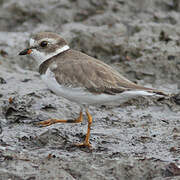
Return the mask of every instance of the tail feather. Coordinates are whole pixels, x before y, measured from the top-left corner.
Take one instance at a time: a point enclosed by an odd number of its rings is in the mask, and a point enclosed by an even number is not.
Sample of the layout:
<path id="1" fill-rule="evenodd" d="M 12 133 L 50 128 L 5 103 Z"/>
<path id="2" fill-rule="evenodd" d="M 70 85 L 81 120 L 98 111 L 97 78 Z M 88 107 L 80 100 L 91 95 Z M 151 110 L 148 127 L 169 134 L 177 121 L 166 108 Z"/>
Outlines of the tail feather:
<path id="1" fill-rule="evenodd" d="M 152 89 L 150 92 L 152 92 L 158 95 L 166 96 L 170 96 L 169 95 L 161 91 Z M 149 91 L 148 90 L 148 92 L 149 92 Z"/>

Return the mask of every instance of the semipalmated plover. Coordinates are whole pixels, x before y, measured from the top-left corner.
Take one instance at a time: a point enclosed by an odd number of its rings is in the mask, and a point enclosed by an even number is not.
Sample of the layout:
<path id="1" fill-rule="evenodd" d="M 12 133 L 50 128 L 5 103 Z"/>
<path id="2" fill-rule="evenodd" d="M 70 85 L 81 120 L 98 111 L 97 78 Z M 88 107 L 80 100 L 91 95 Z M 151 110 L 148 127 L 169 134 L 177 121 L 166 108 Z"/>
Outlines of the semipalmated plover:
<path id="1" fill-rule="evenodd" d="M 136 84 L 130 81 L 124 77 L 111 67 L 103 62 L 78 51 L 71 49 L 70 48 L 64 39 L 57 34 L 49 32 L 41 32 L 34 35 L 30 40 L 30 46 L 26 49 L 19 53 L 19 55 L 25 55 L 29 54 L 31 56 L 36 60 L 39 65 L 39 72 L 43 81 L 47 84 L 48 88 L 56 94 L 76 103 L 80 105 L 81 109 L 78 119 L 71 120 L 51 119 L 39 123 L 40 125 L 47 126 L 57 123 L 77 123 L 82 122 L 83 118 L 83 108 L 87 109 L 86 110 L 86 114 L 88 119 L 88 127 L 86 137 L 84 142 L 78 145 L 82 146 L 86 146 L 90 147 L 89 139 L 90 133 L 90 129 L 92 122 L 92 117 L 88 111 L 88 105 L 102 105 L 111 104 L 115 102 L 120 104 L 130 99 L 138 96 L 161 95 L 166 95 L 162 92 L 154 89 L 144 87 Z"/>

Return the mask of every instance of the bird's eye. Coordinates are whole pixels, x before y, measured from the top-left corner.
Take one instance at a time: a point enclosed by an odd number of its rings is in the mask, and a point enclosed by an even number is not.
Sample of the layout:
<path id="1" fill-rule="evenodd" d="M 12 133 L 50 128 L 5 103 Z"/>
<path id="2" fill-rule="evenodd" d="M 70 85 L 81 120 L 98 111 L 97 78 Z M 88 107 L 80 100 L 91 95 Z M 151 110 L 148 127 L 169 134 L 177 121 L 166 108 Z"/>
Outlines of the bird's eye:
<path id="1" fill-rule="evenodd" d="M 48 42 L 46 41 L 42 41 L 40 44 L 41 47 L 46 47 L 48 44 Z"/>

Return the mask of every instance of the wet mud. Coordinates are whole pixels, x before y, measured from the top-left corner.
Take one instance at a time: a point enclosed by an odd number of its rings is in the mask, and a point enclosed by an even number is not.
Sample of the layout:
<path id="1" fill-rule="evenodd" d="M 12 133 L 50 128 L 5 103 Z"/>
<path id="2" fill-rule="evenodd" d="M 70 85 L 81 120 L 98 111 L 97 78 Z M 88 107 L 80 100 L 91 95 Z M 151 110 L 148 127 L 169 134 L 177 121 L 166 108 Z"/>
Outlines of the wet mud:
<path id="1" fill-rule="evenodd" d="M 179 1 L 157 0 L 152 1 L 146 0 L 128 1 L 122 0 L 112 1 L 78 0 L 74 1 L 70 0 L 50 1 L 0 0 L 0 179 L 25 180 L 66 179 L 70 180 L 79 179 L 119 180 L 180 179 L 180 101 L 180 57 L 180 6 Z M 167 93 L 176 95 L 175 98 L 147 97 L 139 97 L 117 106 L 104 106 L 90 107 L 89 110 L 93 117 L 90 140 L 93 146 L 92 150 L 77 147 L 73 144 L 84 141 L 87 128 L 87 118 L 81 124 L 57 124 L 47 127 L 38 127 L 37 122 L 51 118 L 73 119 L 77 117 L 80 109 L 78 105 L 56 95 L 49 91 L 41 80 L 37 70 L 37 64 L 29 57 L 21 57 L 17 54 L 27 46 L 29 37 L 38 31 L 52 31 L 58 33 L 66 39 L 71 47 L 86 53 L 107 63 L 129 79 L 139 84 L 163 90 Z"/>

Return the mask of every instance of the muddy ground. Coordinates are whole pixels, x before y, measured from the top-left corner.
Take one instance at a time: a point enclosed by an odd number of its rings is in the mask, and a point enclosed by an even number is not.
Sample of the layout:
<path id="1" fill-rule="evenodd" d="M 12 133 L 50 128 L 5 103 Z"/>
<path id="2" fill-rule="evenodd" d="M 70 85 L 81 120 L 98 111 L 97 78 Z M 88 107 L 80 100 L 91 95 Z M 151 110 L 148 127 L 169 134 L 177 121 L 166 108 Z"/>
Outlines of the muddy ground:
<path id="1" fill-rule="evenodd" d="M 128 0 L 104 0 L 100 1 L 92 0 L 50 0 L 41 0 L 37 1 L 29 0 L 0 0 L 0 134 L 0 180 L 47 180 L 64 179 L 68 180 L 79 179 L 88 180 L 92 179 L 103 180 L 143 180 L 180 179 L 180 127 L 180 106 L 175 101 L 171 98 L 149 97 L 137 98 L 115 107 L 90 107 L 90 111 L 94 118 L 91 133 L 91 142 L 94 149 L 78 148 L 72 144 L 83 141 L 87 127 L 87 120 L 80 124 L 58 124 L 43 128 L 36 125 L 38 121 L 50 118 L 73 118 L 78 116 L 79 106 L 50 92 L 40 79 L 35 61 L 29 57 L 18 57 L 18 53 L 27 46 L 29 37 L 34 33 L 41 31 L 52 31 L 61 34 L 69 43 L 72 48 L 80 50 L 109 64 L 131 80 L 142 85 L 159 89 L 171 94 L 179 93 L 180 83 L 180 5 L 179 1 L 159 0 Z"/>

